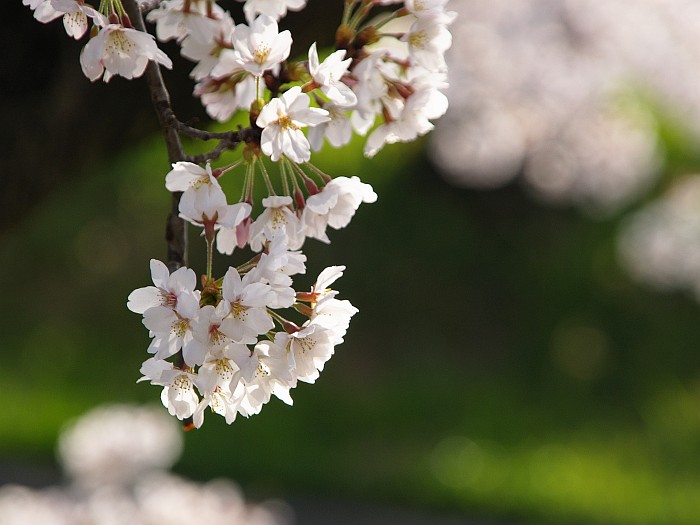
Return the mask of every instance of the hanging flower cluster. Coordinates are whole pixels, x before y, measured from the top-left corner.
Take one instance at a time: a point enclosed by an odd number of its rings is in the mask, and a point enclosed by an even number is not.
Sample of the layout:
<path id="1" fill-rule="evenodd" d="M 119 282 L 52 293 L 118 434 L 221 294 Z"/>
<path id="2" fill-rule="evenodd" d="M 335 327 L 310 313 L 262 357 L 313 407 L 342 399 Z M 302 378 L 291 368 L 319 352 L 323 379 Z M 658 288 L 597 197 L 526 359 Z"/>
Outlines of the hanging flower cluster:
<path id="1" fill-rule="evenodd" d="M 129 297 L 128 308 L 141 315 L 152 340 L 147 352 L 153 355 L 141 366 L 142 379 L 163 387 L 161 399 L 171 414 L 200 427 L 207 406 L 231 423 L 237 415 L 257 414 L 273 394 L 291 405 L 290 391 L 299 381 L 313 383 L 344 336 L 356 308 L 329 287 L 343 274 L 343 265 L 324 269 L 310 291 L 297 291 L 292 284 L 294 275 L 305 273 L 306 258 L 300 251 L 307 237 L 330 243 L 326 230 L 346 227 L 362 202 L 373 203 L 377 197 L 372 188 L 357 177 L 331 177 L 308 161 L 326 140 L 333 148 L 347 144 L 354 133 L 368 136 L 363 152 L 370 158 L 386 144 L 411 141 L 428 132 L 447 109 L 445 51 L 452 45 L 448 28 L 456 15 L 446 10 L 447 0 L 344 0 L 343 18 L 336 32 L 336 50 L 322 59 L 314 42 L 303 60 L 290 62 L 292 35 L 277 24 L 287 12 L 304 9 L 307 0 L 242 0 L 246 23 L 236 24 L 230 14 L 213 0 L 154 0 L 143 6 L 160 42 L 176 40 L 183 56 L 196 64 L 190 74 L 195 83 L 194 92 L 212 118 L 225 123 L 240 109 L 249 113 L 250 128 L 218 134 L 193 129 L 166 113 L 167 125 L 191 137 L 221 141 L 209 154 L 179 158 L 165 178 L 166 188 L 179 196 L 179 217 L 201 228 L 207 247 L 207 270 L 199 282 L 193 269 L 151 260 L 152 286 L 136 289 Z M 62 17 L 68 34 L 79 40 L 90 29 L 90 39 L 81 52 L 82 70 L 90 80 L 141 77 L 150 61 L 171 68 L 171 62 L 149 33 L 135 29 L 121 2 L 136 5 L 133 0 L 103 0 L 96 10 L 82 0 L 22 0 L 42 23 Z M 222 278 L 211 275 L 214 248 L 227 256 L 246 246 L 255 254 L 249 261 L 230 267 Z M 244 178 L 243 195 L 230 205 L 218 178 L 237 169 Z M 238 161 L 218 168 L 210 165 L 225 150 L 240 147 L 243 153 Z M 268 196 L 256 203 L 254 188 L 261 179 Z"/>
<path id="2" fill-rule="evenodd" d="M 147 352 L 154 354 L 141 367 L 142 379 L 163 387 L 161 399 L 171 414 L 181 419 L 193 418 L 194 426 L 201 427 L 207 406 L 232 424 L 238 414 L 246 416 L 257 414 L 273 395 L 292 405 L 289 390 L 300 382 L 314 383 L 338 344 L 342 343 L 351 318 L 358 311 L 348 300 L 340 300 L 330 286 L 343 274 L 344 266 L 333 266 L 322 271 L 310 291 L 295 291 L 292 276 L 305 273 L 306 257 L 299 250 L 307 236 L 327 241 L 326 228 L 344 228 L 362 202 L 374 202 L 377 197 L 372 188 L 355 177 L 333 179 L 307 198 L 303 207 L 304 198 L 297 184 L 297 202 L 289 195 L 271 195 L 262 200 L 263 210 L 253 221 L 251 214 L 252 189 L 257 165 L 262 169 L 268 183 L 270 178 L 260 159 L 247 163 L 246 188 L 241 202 L 229 205 L 217 178 L 224 172 L 186 162 L 176 162 L 166 177 L 166 187 L 172 191 L 181 191 L 180 216 L 201 229 L 208 246 L 208 273 L 201 278 L 202 290 L 196 290 L 197 278 L 193 269 L 182 267 L 171 273 L 165 264 L 156 260 L 151 261 L 152 286 L 137 289 L 130 294 L 127 305 L 130 310 L 143 315 L 143 322 L 153 338 Z M 212 258 L 214 246 L 222 254 L 231 254 L 236 247 L 249 247 L 258 254 L 238 267 L 229 267 L 222 279 L 212 277 Z M 305 319 L 300 325 L 288 319 L 285 309 Z M 294 179 L 293 169 L 288 167 L 287 177 Z M 283 157 L 282 166 L 292 163 Z"/>

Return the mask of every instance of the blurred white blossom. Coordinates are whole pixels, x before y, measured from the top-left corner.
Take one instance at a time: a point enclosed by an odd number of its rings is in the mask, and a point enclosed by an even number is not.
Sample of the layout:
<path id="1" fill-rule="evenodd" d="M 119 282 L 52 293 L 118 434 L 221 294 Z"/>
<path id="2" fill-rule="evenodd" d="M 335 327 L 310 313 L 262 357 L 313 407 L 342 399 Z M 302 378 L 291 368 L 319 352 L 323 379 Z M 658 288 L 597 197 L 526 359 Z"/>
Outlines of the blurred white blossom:
<path id="1" fill-rule="evenodd" d="M 449 5 L 460 13 L 453 23 L 453 45 L 447 57 L 450 69 L 450 110 L 438 126 L 431 148 L 435 159 L 454 184 L 478 187 L 498 187 L 521 175 L 536 194 L 549 201 L 582 205 L 585 209 L 602 212 L 615 210 L 646 189 L 659 169 L 656 124 L 647 105 L 637 101 L 652 101 L 663 113 L 684 119 L 700 136 L 700 4 L 691 0 L 606 0 L 533 0 L 528 2 L 463 0 Z"/>
<path id="2" fill-rule="evenodd" d="M 111 405 L 97 408 L 68 425 L 59 438 L 58 453 L 64 469 L 75 480 L 83 484 L 96 485 L 129 483 L 149 471 L 166 469 L 172 466 L 181 454 L 183 443 L 181 432 L 161 410 L 153 407 L 135 407 L 127 405 Z"/>
<path id="3" fill-rule="evenodd" d="M 667 192 L 663 198 L 653 202 L 632 216 L 620 232 L 619 241 L 619 250 L 622 261 L 638 279 L 660 289 L 686 289 L 692 291 L 700 300 L 700 175 L 691 175 L 679 181 Z"/>
<path id="4" fill-rule="evenodd" d="M 285 507 L 276 505 L 274 511 L 264 505 L 250 505 L 245 501 L 239 488 L 228 480 L 216 480 L 202 485 L 171 474 L 167 470 L 179 457 L 183 447 L 182 432 L 175 421 L 156 408 L 124 405 L 111 405 L 97 408 L 68 425 L 59 438 L 58 455 L 73 484 L 66 487 L 52 487 L 40 490 L 14 485 L 0 486 L 0 524 L 5 525 L 161 525 L 190 525 L 195 517 L 197 522 L 209 525 L 280 525 L 284 523 L 278 512 Z"/>

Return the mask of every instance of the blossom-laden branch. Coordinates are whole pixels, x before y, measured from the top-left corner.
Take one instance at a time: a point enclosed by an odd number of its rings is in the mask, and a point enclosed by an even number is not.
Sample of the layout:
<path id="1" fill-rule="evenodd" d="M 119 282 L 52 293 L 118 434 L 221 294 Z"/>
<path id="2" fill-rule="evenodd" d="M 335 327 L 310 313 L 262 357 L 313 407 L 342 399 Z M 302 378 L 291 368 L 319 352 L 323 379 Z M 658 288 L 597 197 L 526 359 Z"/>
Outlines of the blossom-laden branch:
<path id="1" fill-rule="evenodd" d="M 376 202 L 377 194 L 357 177 L 332 177 L 309 161 L 326 141 L 333 147 L 346 146 L 354 133 L 368 136 L 363 152 L 370 158 L 386 144 L 410 141 L 432 130 L 434 120 L 447 110 L 445 53 L 452 40 L 447 28 L 455 16 L 445 8 L 448 0 L 344 0 L 345 10 L 336 34 L 336 49 L 323 59 L 315 43 L 309 48 L 307 60 L 290 61 L 292 35 L 277 24 L 287 12 L 304 8 L 307 0 L 243 0 L 246 23 L 236 24 L 228 13 L 213 0 L 169 0 L 139 4 L 137 0 L 103 0 L 97 10 L 78 0 L 23 0 L 42 22 L 62 16 L 68 34 L 80 39 L 92 24 L 89 40 L 81 54 L 81 66 L 90 80 L 146 76 L 172 168 L 165 177 L 165 187 L 174 194 L 168 224 L 168 264 L 151 259 L 152 286 L 140 287 L 129 295 L 127 307 L 142 316 L 151 339 L 141 379 L 162 387 L 161 399 L 171 415 L 201 427 L 207 406 L 231 424 L 237 416 L 257 414 L 273 395 L 292 405 L 291 390 L 300 382 L 314 383 L 345 335 L 356 308 L 331 288 L 346 267 L 336 265 L 321 271 L 310 291 L 296 291 L 292 278 L 306 272 L 306 256 L 300 251 L 308 238 L 330 243 L 328 230 L 346 227 L 362 203 Z M 183 56 L 196 64 L 190 75 L 196 83 L 192 94 L 200 99 L 210 117 L 226 126 L 238 111 L 247 112 L 249 127 L 213 132 L 190 127 L 176 117 L 159 68 L 173 65 L 146 29 L 142 15 L 145 10 L 159 41 L 177 41 Z M 185 220 L 201 230 L 206 245 L 207 265 L 200 279 L 188 265 Z M 246 247 L 255 254 L 228 268 L 223 277 L 214 275 L 214 251 L 229 256 Z M 243 187 L 238 200 L 231 204 L 219 181 L 225 174 L 238 171 Z M 208 153 L 187 155 L 179 137 L 218 142 Z M 229 165 L 211 166 L 222 154 L 240 149 L 240 157 Z M 368 21 L 375 6 L 394 6 L 394 10 Z M 257 202 L 261 185 L 267 196 Z"/>
<path id="2" fill-rule="evenodd" d="M 178 134 L 171 122 L 172 111 L 170 97 L 158 65 L 155 61 L 149 61 L 145 72 L 151 98 L 163 134 L 170 163 L 181 161 L 186 157 Z M 187 266 L 188 254 L 188 246 L 187 230 L 185 221 L 179 217 L 179 206 L 181 193 L 176 192 L 172 194 L 171 207 L 166 224 L 167 259 L 169 268 L 174 271 L 181 267 Z M 145 33 L 146 28 L 137 0 L 124 0 L 126 9 L 131 15 L 135 29 Z"/>

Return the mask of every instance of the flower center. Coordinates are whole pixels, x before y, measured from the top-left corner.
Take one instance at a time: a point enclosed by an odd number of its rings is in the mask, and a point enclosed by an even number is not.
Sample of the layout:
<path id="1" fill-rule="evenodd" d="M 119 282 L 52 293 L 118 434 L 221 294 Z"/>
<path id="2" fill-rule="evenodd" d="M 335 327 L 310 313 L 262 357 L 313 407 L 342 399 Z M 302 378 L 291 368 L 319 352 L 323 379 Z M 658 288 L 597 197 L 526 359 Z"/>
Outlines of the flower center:
<path id="1" fill-rule="evenodd" d="M 291 129 L 298 130 L 301 128 L 300 127 L 294 124 L 291 119 L 287 116 L 282 116 L 278 119 L 277 124 L 283 129 Z"/>
<path id="2" fill-rule="evenodd" d="M 209 336 L 210 342 L 212 346 L 216 346 L 221 344 L 225 342 L 227 338 L 224 334 L 219 331 L 220 324 L 210 325 L 209 331 Z"/>
<path id="3" fill-rule="evenodd" d="M 409 38 L 409 45 L 413 47 L 421 49 L 425 48 L 426 44 L 428 41 L 427 34 L 423 31 L 419 31 L 421 32 L 411 34 Z"/>
<path id="4" fill-rule="evenodd" d="M 196 190 L 203 186 L 203 185 L 211 183 L 210 182 L 210 180 L 208 176 L 202 176 L 198 178 L 192 183 L 192 188 Z"/>
<path id="5" fill-rule="evenodd" d="M 182 374 L 178 376 L 173 380 L 172 387 L 177 390 L 184 391 L 188 391 L 192 390 L 192 383 L 190 379 L 187 375 Z"/>
<path id="6" fill-rule="evenodd" d="M 174 309 L 177 304 L 177 296 L 173 293 L 160 290 L 159 292 L 161 297 L 160 301 L 162 306 L 166 306 Z"/>
<path id="7" fill-rule="evenodd" d="M 254 57 L 254 61 L 260 65 L 262 65 L 267 59 L 270 53 L 271 49 L 268 45 L 263 44 L 257 47 L 256 47 L 253 53 Z"/>
<path id="8" fill-rule="evenodd" d="M 230 365 L 228 359 L 220 359 L 215 362 L 215 371 L 222 381 L 230 381 L 234 374 L 234 370 Z"/>
<path id="9" fill-rule="evenodd" d="M 281 209 L 278 208 L 273 211 L 271 219 L 271 229 L 275 232 L 281 229 L 286 227 L 288 223 L 287 217 L 286 217 Z"/>
<path id="10" fill-rule="evenodd" d="M 259 362 L 259 364 L 256 371 L 256 377 L 259 378 L 265 377 L 270 375 L 270 371 L 268 367 L 263 364 Z"/>
<path id="11" fill-rule="evenodd" d="M 189 323 L 187 319 L 178 319 L 172 323 L 171 329 L 172 333 L 179 337 L 184 337 L 187 331 L 190 327 Z"/>
<path id="12" fill-rule="evenodd" d="M 112 54 L 123 55 L 129 55 L 134 45 L 125 35 L 123 31 L 117 31 L 110 32 L 109 36 L 109 40 L 106 46 L 106 51 Z"/>
<path id="13" fill-rule="evenodd" d="M 303 338 L 297 339 L 297 344 L 299 345 L 301 353 L 305 353 L 313 348 L 316 343 L 315 339 L 309 336 Z"/>
<path id="14" fill-rule="evenodd" d="M 238 301 L 231 303 L 231 315 L 235 318 L 239 320 L 243 320 L 247 315 L 247 307 L 243 305 Z"/>

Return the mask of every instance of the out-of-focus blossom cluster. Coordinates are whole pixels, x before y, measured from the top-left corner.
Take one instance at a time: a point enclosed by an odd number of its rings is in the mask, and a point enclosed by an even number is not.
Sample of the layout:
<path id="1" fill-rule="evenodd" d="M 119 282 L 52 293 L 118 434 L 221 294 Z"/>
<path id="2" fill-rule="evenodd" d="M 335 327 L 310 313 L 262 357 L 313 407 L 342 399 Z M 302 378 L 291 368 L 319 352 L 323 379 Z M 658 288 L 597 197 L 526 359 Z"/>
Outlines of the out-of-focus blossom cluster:
<path id="1" fill-rule="evenodd" d="M 191 524 L 194 516 L 203 523 L 215 525 L 280 525 L 284 522 L 279 514 L 265 507 L 247 504 L 238 488 L 230 481 L 218 480 L 205 484 L 195 483 L 169 473 L 167 469 L 177 460 L 182 449 L 182 435 L 175 423 L 158 409 L 121 405 L 97 408 L 71 424 L 60 437 L 59 457 L 71 481 L 71 485 L 40 490 L 14 485 L 0 487 L 0 522 L 4 525 L 133 525 Z"/>
<path id="2" fill-rule="evenodd" d="M 700 133 L 700 5 L 692 0 L 608 0 L 540 0 L 524 2 L 463 0 L 454 6 L 460 15 L 453 25 L 454 43 L 449 55 L 451 112 L 441 121 L 432 143 L 433 157 L 455 184 L 478 187 L 497 187 L 520 175 L 538 196 L 546 200 L 579 205 L 591 211 L 607 212 L 618 208 L 646 189 L 660 168 L 655 122 L 648 108 L 648 101 L 668 114 L 681 117 Z"/>
<path id="3" fill-rule="evenodd" d="M 66 427 L 58 439 L 58 455 L 64 470 L 76 483 L 95 487 L 109 485 L 129 485 L 148 473 L 169 469 L 180 456 L 183 446 L 182 434 L 173 427 L 172 421 L 154 408 L 125 405 L 108 405 L 94 409 Z"/>
<path id="4" fill-rule="evenodd" d="M 658 288 L 667 290 L 680 289 L 690 290 L 700 300 L 700 175 L 691 175 L 677 181 L 662 198 L 649 204 L 630 217 L 620 233 L 619 240 L 619 250 L 622 260 L 635 277 Z"/>

